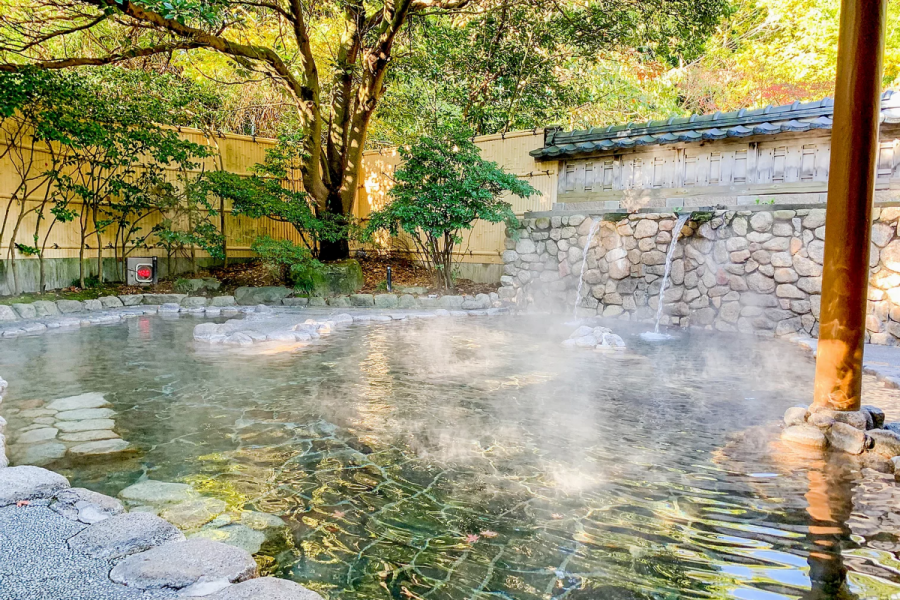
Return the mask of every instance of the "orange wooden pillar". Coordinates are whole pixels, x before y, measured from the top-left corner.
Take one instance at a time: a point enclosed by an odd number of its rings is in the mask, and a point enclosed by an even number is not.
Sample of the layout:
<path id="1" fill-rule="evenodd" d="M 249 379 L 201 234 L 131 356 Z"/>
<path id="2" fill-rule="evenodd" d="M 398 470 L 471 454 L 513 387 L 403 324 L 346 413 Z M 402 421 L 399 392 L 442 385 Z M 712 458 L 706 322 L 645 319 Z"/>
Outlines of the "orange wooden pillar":
<path id="1" fill-rule="evenodd" d="M 844 410 L 858 410 L 860 405 L 862 368 L 869 269 L 870 232 L 877 156 L 887 0 L 843 0 L 841 8 L 836 86 L 829 179 L 819 337 L 813 406 Z"/>

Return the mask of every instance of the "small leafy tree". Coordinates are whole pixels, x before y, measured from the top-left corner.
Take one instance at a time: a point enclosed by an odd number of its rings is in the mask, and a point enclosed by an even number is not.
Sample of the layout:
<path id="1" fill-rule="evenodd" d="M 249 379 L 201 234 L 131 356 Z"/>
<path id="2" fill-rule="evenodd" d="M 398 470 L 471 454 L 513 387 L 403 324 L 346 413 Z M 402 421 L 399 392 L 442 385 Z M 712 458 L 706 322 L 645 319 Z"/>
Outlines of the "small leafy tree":
<path id="1" fill-rule="evenodd" d="M 224 258 L 224 238 L 213 220 L 218 214 L 217 209 L 209 194 L 206 178 L 208 173 L 194 174 L 182 171 L 175 182 L 159 182 L 155 191 L 157 196 L 156 203 L 164 218 L 152 230 L 156 246 L 165 249 L 167 256 L 167 269 L 170 277 L 174 274 L 172 259 L 179 254 L 190 259 L 193 274 L 197 274 L 196 249 L 200 248 L 213 258 L 220 259 Z"/>
<path id="2" fill-rule="evenodd" d="M 500 168 L 497 164 L 481 158 L 478 147 L 462 134 L 452 134 L 444 138 L 422 137 L 412 147 L 399 149 L 404 163 L 394 172 L 395 184 L 390 191 L 391 201 L 384 209 L 371 214 L 367 230 L 370 235 L 378 231 L 387 231 L 396 236 L 401 230 L 409 234 L 427 268 L 433 275 L 436 283 L 445 289 L 453 288 L 452 271 L 455 247 L 462 241 L 461 232 L 472 228 L 477 219 L 514 226 L 516 221 L 512 206 L 500 197 L 507 192 L 519 197 L 528 197 L 538 193 L 532 186 Z"/>
<path id="3" fill-rule="evenodd" d="M 344 239 L 349 235 L 350 223 L 349 218 L 337 218 L 332 214 L 320 210 L 305 191 L 293 189 L 294 178 L 300 169 L 300 159 L 303 155 L 302 140 L 298 140 L 296 135 L 281 135 L 274 147 L 266 151 L 264 162 L 253 166 L 253 175 L 243 176 L 221 170 L 209 173 L 206 180 L 209 191 L 219 197 L 232 201 L 232 215 L 241 215 L 256 219 L 267 218 L 276 222 L 291 224 L 313 257 L 318 257 L 323 244 Z"/>

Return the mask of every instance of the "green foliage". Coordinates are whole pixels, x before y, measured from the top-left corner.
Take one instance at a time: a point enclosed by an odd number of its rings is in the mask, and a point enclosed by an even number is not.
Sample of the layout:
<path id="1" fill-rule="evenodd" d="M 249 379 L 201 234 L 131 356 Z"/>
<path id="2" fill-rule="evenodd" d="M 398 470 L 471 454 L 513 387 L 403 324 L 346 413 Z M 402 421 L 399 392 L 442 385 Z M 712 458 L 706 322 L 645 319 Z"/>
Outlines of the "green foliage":
<path id="1" fill-rule="evenodd" d="M 251 248 L 260 258 L 280 279 L 298 290 L 307 291 L 312 291 L 322 278 L 320 271 L 322 264 L 314 258 L 308 248 L 296 244 L 290 240 L 277 240 L 267 236 L 262 236 L 253 241 Z"/>
<path id="2" fill-rule="evenodd" d="M 330 213 L 319 212 L 307 193 L 290 189 L 282 182 L 295 170 L 299 168 L 299 157 L 302 153 L 302 137 L 282 135 L 279 139 L 279 143 L 267 151 L 265 161 L 253 168 L 254 173 L 247 177 L 222 171 L 209 173 L 206 178 L 208 192 L 232 201 L 232 214 L 257 218 L 266 218 L 293 226 L 314 256 L 318 256 L 318 250 L 322 241 L 335 241 L 348 237 L 350 228 L 347 220 Z"/>
<path id="3" fill-rule="evenodd" d="M 525 198 L 538 193 L 532 186 L 481 157 L 478 148 L 464 135 L 454 134 L 442 139 L 423 137 L 409 148 L 401 148 L 403 163 L 395 172 L 395 184 L 390 192 L 391 202 L 383 209 L 371 214 L 367 230 L 369 235 L 385 230 L 395 235 L 402 231 L 410 235 L 437 282 L 446 288 L 451 288 L 454 248 L 462 241 L 461 232 L 472 228 L 477 219 L 506 224 L 510 228 L 515 228 L 517 223 L 512 206 L 500 197 L 506 193 Z"/>

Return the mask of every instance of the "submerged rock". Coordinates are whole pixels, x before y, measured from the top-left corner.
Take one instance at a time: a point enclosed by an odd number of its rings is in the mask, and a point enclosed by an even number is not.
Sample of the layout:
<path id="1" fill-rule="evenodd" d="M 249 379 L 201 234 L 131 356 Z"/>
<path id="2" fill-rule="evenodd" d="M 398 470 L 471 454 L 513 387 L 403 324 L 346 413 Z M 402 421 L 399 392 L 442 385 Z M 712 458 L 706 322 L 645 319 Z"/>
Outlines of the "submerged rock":
<path id="1" fill-rule="evenodd" d="M 152 480 L 147 480 L 127 487 L 118 494 L 121 499 L 134 504 L 148 504 L 152 505 L 176 503 L 196 498 L 197 494 L 190 485 Z"/>
<path id="2" fill-rule="evenodd" d="M 785 428 L 782 432 L 781 439 L 785 442 L 816 448 L 824 449 L 828 445 L 828 441 L 825 435 L 817 428 L 806 425 L 796 425 Z"/>
<path id="3" fill-rule="evenodd" d="M 80 421 L 57 421 L 55 425 L 62 433 L 71 433 L 94 430 L 110 430 L 115 426 L 115 422 L 110 419 L 91 419 Z"/>
<path id="4" fill-rule="evenodd" d="M 227 506 L 224 501 L 213 498 L 200 498 L 200 499 L 182 502 L 166 507 L 159 515 L 181 529 L 194 529 L 202 526 L 211 521 L 226 510 Z"/>
<path id="5" fill-rule="evenodd" d="M 109 408 L 86 408 L 82 409 L 77 409 L 58 412 L 55 416 L 56 420 L 69 421 L 78 421 L 96 419 L 106 419 L 116 415 L 115 411 Z"/>
<path id="6" fill-rule="evenodd" d="M 51 463 L 65 456 L 67 449 L 65 445 L 57 442 L 46 442 L 17 448 L 14 457 L 16 463 L 22 465 L 43 466 Z"/>
<path id="7" fill-rule="evenodd" d="M 105 440 L 95 441 L 77 445 L 70 448 L 69 453 L 75 456 L 84 456 L 112 454 L 122 452 L 127 450 L 131 447 L 129 443 L 121 439 L 107 439 Z"/>
<path id="8" fill-rule="evenodd" d="M 201 580 L 207 582 L 221 580 L 234 583 L 255 577 L 257 573 L 257 566 L 251 555 L 245 551 L 235 547 L 205 539 L 194 538 L 181 543 L 171 544 L 154 548 L 139 554 L 130 556 L 115 566 L 110 573 L 110 579 L 117 583 L 139 589 L 157 589 L 161 588 L 182 589 L 197 583 Z"/>
<path id="9" fill-rule="evenodd" d="M 89 527 L 69 539 L 68 544 L 73 549 L 96 559 L 114 559 L 142 552 L 169 542 L 184 540 L 184 536 L 175 526 L 152 514 L 131 512 L 113 516 Z"/>
<path id="10" fill-rule="evenodd" d="M 103 408 L 111 405 L 106 401 L 104 395 L 96 392 L 93 392 L 55 400 L 48 404 L 46 408 L 56 411 L 68 411 L 82 409 Z"/>
<path id="11" fill-rule="evenodd" d="M 240 548 L 252 554 L 259 552 L 261 546 L 265 541 L 266 535 L 262 532 L 240 524 L 230 524 L 219 528 L 213 529 L 204 529 L 190 536 L 192 538 L 203 538 L 219 542 Z"/>

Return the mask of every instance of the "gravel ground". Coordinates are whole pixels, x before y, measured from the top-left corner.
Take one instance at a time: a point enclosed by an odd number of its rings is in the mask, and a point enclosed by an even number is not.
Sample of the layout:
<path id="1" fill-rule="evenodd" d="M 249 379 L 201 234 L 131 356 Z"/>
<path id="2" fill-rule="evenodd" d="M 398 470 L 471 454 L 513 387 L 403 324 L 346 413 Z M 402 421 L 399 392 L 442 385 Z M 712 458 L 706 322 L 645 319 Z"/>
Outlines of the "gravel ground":
<path id="1" fill-rule="evenodd" d="M 34 505 L 24 507 L 8 506 L 0 509 L 0 600 L 163 600 L 177 597 L 174 592 L 164 591 L 144 592 L 115 584 L 109 580 L 108 574 L 114 563 L 106 560 L 92 559 L 69 548 L 66 540 L 87 526 L 69 520 L 35 501 Z"/>

